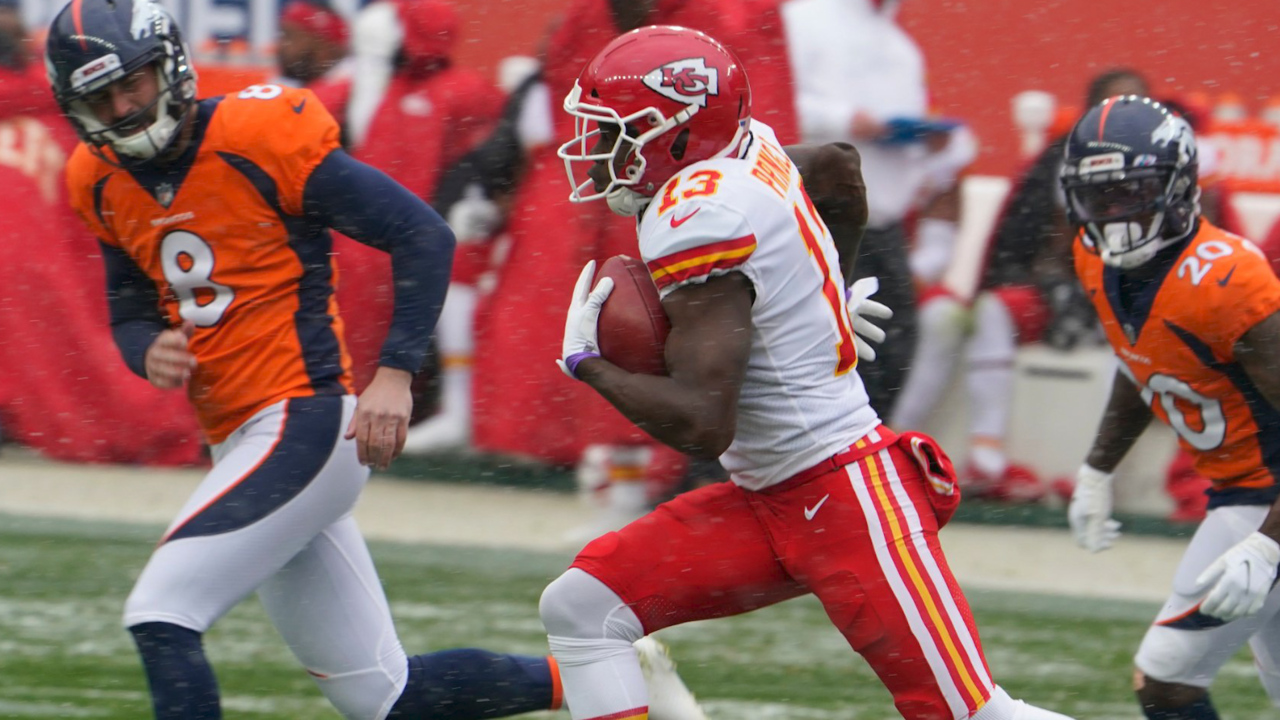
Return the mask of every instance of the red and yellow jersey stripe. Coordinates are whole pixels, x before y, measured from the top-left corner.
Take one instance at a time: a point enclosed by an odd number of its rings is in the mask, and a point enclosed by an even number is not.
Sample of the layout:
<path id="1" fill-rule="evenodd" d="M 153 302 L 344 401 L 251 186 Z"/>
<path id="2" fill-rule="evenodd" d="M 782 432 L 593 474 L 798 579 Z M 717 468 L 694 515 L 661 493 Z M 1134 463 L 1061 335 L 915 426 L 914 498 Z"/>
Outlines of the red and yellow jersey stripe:
<path id="1" fill-rule="evenodd" d="M 755 250 L 757 246 L 756 238 L 753 234 L 741 237 L 708 244 L 670 254 L 648 262 L 647 266 L 656 285 L 660 291 L 666 287 L 680 283 L 689 279 L 709 275 L 713 272 L 731 270 L 744 264 Z"/>

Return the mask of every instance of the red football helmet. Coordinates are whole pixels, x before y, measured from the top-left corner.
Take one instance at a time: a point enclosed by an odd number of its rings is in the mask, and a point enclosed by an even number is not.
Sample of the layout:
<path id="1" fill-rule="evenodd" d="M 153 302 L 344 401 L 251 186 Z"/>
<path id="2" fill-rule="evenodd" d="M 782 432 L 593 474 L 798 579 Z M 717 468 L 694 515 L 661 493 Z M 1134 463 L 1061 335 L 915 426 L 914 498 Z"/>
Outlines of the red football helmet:
<path id="1" fill-rule="evenodd" d="M 576 137 L 559 148 L 558 155 L 564 159 L 572 191 L 569 200 L 579 202 L 607 198 L 612 209 L 622 215 L 636 215 L 667 180 L 692 163 L 727 156 L 738 149 L 750 119 L 751 94 L 745 70 L 736 57 L 720 43 L 700 31 L 674 26 L 646 26 L 615 38 L 588 63 L 564 102 L 564 110 L 576 118 Z M 608 167 L 609 183 L 599 191 L 586 173 L 597 162 Z M 601 140 L 601 127 L 610 126 L 614 139 L 607 147 Z"/>

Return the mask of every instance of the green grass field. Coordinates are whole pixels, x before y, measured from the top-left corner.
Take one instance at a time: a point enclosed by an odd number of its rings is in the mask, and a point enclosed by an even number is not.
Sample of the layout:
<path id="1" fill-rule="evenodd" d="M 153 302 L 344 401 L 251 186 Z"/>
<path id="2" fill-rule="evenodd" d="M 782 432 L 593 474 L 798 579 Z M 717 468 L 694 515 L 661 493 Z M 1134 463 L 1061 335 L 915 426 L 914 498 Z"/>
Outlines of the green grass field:
<path id="1" fill-rule="evenodd" d="M 156 528 L 27 519 L 0 515 L 0 718 L 105 718 L 136 720 L 150 716 L 141 669 L 119 619 L 124 598 L 160 531 Z M 888 696 L 864 663 L 849 650 L 816 603 L 804 598 L 747 616 L 674 628 L 662 633 L 680 664 L 681 671 L 714 720 L 859 720 L 896 718 Z M 1085 720 L 1141 718 L 1131 696 L 1129 659 L 1156 607 L 1147 604 L 977 592 L 970 594 L 993 674 L 1013 694 Z M 545 639 L 535 610 L 544 584 L 564 568 L 567 556 L 427 546 L 375 544 L 374 549 L 405 647 L 412 653 L 464 645 L 531 654 L 545 653 Z M 207 636 L 207 649 L 218 672 L 228 718 L 336 718 L 306 674 L 293 661 L 254 600 L 239 606 Z M 1231 720 L 1275 718 L 1244 652 L 1226 667 L 1213 692 L 1222 716 Z"/>

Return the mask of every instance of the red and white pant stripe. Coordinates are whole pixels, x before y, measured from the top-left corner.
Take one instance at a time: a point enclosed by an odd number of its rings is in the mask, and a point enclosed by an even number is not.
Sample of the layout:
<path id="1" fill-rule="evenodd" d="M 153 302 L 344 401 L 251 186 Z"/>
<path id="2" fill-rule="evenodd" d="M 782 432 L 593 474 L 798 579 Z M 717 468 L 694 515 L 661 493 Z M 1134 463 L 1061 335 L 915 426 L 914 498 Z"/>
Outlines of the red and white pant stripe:
<path id="1" fill-rule="evenodd" d="M 991 694 L 994 684 L 964 615 L 955 603 L 950 586 L 935 557 L 938 546 L 931 547 L 922 526 L 919 511 L 903 486 L 889 452 L 883 450 L 845 468 L 864 513 L 879 566 L 896 597 L 955 718 L 967 717 L 981 708 Z"/>

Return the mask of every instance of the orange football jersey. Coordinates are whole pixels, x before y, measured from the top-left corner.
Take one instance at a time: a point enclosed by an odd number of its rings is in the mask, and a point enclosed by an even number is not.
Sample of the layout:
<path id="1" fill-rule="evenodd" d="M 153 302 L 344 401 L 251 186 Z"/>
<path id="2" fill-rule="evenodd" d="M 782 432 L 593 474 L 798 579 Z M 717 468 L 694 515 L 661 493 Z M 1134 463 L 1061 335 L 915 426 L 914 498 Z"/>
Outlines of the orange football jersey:
<path id="1" fill-rule="evenodd" d="M 339 127 L 310 91 L 257 84 L 235 95 L 203 101 L 191 112 L 194 148 L 163 168 L 121 169 L 102 160 L 81 143 L 66 167 L 73 208 L 104 244 L 121 248 L 158 287 L 163 313 L 175 327 L 190 319 L 197 327 L 189 345 L 198 362 L 187 390 L 209 442 L 219 443 L 257 411 L 286 397 L 351 393 L 350 362 L 346 354 L 334 291 L 336 276 L 328 231 L 306 222 L 302 215 L 303 191 L 310 173 L 339 143 Z"/>
<path id="2" fill-rule="evenodd" d="M 1280 282 L 1255 244 L 1219 229 L 1202 219 L 1195 235 L 1163 276 L 1133 294 L 1127 309 L 1121 305 L 1120 272 L 1107 266 L 1078 239 L 1074 245 L 1076 271 L 1099 314 L 1109 341 L 1121 362 L 1121 371 L 1132 379 L 1157 416 L 1175 430 L 1183 447 L 1194 455 L 1197 470 L 1212 481 L 1214 494 L 1227 489 L 1266 488 L 1274 486 L 1280 473 L 1280 413 L 1265 399 L 1234 357 L 1234 346 L 1249 328 L 1280 309 Z"/>

